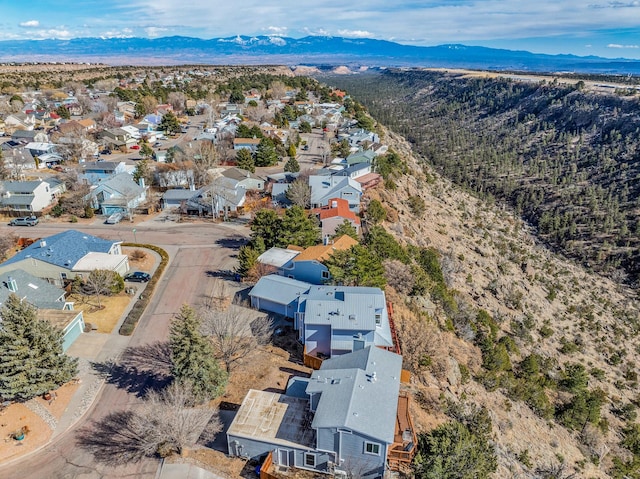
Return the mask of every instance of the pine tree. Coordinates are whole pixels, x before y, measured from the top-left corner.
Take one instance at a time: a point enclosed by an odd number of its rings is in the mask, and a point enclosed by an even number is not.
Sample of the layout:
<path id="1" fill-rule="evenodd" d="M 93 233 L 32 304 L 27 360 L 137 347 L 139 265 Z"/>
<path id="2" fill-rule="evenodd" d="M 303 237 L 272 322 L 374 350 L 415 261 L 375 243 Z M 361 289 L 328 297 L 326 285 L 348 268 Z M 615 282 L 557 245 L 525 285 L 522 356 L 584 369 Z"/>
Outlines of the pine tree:
<path id="1" fill-rule="evenodd" d="M 336 239 L 344 235 L 347 235 L 351 237 L 356 240 L 358 240 L 358 235 L 357 230 L 353 224 L 349 220 L 345 219 L 341 224 L 337 226 L 331 239 Z"/>
<path id="2" fill-rule="evenodd" d="M 59 387 L 70 380 L 77 372 L 77 359 L 64 355 L 62 349 L 63 333 L 48 322 L 37 318 L 36 309 L 28 303 L 20 300 L 18 296 L 11 294 L 0 312 L 2 323 L 0 330 L 0 397 L 4 400 L 24 401 Z"/>
<path id="3" fill-rule="evenodd" d="M 258 257 L 260 254 L 256 249 L 249 245 L 244 245 L 239 249 L 238 256 L 238 260 L 239 264 L 237 268 L 236 267 L 236 272 L 240 277 L 245 278 L 247 277 L 254 266 L 256 265 Z"/>
<path id="4" fill-rule="evenodd" d="M 255 161 L 252 154 L 250 150 L 246 148 L 242 148 L 237 152 L 236 157 L 236 167 L 242 169 L 255 173 Z"/>
<path id="5" fill-rule="evenodd" d="M 384 274 L 384 270 L 380 258 L 365 247 L 360 245 L 354 245 L 348 250 L 343 250 L 335 251 L 324 263 L 328 267 L 333 283 L 342 285 L 355 286 L 384 287 L 386 280 Z"/>
<path id="6" fill-rule="evenodd" d="M 261 209 L 256 212 L 250 225 L 253 235 L 254 242 L 259 237 L 261 237 L 266 248 L 270 248 L 277 245 L 281 229 L 281 220 L 276 212 L 270 209 Z"/>
<path id="7" fill-rule="evenodd" d="M 284 167 L 284 171 L 287 172 L 298 172 L 300 171 L 300 167 L 299 163 L 295 157 L 291 156 L 285 164 Z"/>
<path id="8" fill-rule="evenodd" d="M 256 151 L 256 155 L 255 162 L 256 166 L 263 167 L 276 165 L 278 161 L 278 157 L 276 151 L 275 146 L 272 140 L 268 138 L 261 139 Z"/>
<path id="9" fill-rule="evenodd" d="M 172 374 L 178 383 L 191 385 L 196 399 L 200 402 L 205 402 L 222 394 L 227 384 L 228 376 L 220 367 L 214 356 L 214 352 L 211 344 L 208 340 L 200 331 L 201 319 L 191 307 L 184 305 L 172 321 L 170 327 L 170 343 L 172 367 Z"/>
<path id="10" fill-rule="evenodd" d="M 281 228 L 278 241 L 281 247 L 285 247 L 291 244 L 303 247 L 308 247 L 317 244 L 320 235 L 320 231 L 314 219 L 308 216 L 302 206 L 294 205 L 286 211 L 281 221 Z"/>

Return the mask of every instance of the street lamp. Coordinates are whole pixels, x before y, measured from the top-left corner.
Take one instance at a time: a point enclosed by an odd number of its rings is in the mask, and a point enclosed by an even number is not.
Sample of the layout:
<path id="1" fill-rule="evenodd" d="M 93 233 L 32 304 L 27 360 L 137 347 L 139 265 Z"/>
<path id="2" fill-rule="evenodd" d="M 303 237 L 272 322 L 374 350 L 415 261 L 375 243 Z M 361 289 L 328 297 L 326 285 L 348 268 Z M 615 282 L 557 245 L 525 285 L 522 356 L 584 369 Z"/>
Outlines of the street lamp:
<path id="1" fill-rule="evenodd" d="M 138 244 L 137 243 L 136 230 L 136 228 L 133 228 L 132 230 L 134 237 L 134 243 Z"/>

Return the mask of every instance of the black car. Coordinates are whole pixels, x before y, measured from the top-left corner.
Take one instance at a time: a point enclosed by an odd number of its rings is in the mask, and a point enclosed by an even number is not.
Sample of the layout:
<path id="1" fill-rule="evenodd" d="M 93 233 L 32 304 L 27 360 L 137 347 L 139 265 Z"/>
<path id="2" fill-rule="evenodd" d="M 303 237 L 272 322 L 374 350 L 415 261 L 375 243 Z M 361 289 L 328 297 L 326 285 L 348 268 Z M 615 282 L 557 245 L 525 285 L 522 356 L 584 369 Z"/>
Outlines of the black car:
<path id="1" fill-rule="evenodd" d="M 125 275 L 124 279 L 125 281 L 134 282 L 148 282 L 151 278 L 150 274 L 143 272 L 135 271 L 137 272 L 130 273 L 126 275 Z"/>

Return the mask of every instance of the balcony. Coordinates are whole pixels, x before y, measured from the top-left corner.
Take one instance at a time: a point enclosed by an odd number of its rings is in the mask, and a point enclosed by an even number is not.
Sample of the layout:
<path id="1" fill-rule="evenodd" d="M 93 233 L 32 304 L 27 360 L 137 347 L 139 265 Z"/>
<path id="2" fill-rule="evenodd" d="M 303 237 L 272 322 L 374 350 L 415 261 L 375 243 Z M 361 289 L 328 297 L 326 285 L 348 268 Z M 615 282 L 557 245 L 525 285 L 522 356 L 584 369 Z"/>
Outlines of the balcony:
<path id="1" fill-rule="evenodd" d="M 409 472 L 413 459 L 417 451 L 417 437 L 409 409 L 409 396 L 405 393 L 401 393 L 398 398 L 398 404 L 396 424 L 394 436 L 394 442 L 390 447 L 387 456 L 388 465 L 390 470 L 401 472 Z"/>

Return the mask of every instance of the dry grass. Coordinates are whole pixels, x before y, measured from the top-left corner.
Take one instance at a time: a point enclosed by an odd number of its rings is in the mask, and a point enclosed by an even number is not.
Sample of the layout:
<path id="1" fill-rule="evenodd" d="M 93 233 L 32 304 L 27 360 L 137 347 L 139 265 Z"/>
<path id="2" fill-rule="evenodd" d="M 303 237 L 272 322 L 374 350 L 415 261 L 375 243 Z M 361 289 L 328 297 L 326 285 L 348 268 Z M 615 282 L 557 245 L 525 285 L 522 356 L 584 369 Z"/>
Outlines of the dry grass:
<path id="1" fill-rule="evenodd" d="M 85 323 L 89 323 L 96 327 L 98 333 L 111 333 L 114 328 L 122 316 L 126 308 L 132 300 L 132 296 L 127 295 L 124 292 L 114 296 L 104 296 L 100 298 L 102 309 L 98 308 L 97 298 L 84 296 L 72 295 L 70 300 L 75 301 L 74 308 L 83 311 Z"/>
<path id="2" fill-rule="evenodd" d="M 0 442 L 0 462 L 15 458 L 26 454 L 45 444 L 50 438 L 52 431 L 40 417 L 22 404 L 13 404 L 0 413 L 0 436 L 2 439 Z M 13 440 L 12 433 L 25 426 L 30 430 L 22 441 Z"/>
<path id="3" fill-rule="evenodd" d="M 175 457 L 171 458 L 171 462 L 178 463 L 188 462 L 194 464 L 207 470 L 213 470 L 218 474 L 226 477 L 233 478 L 241 477 L 242 470 L 245 468 L 247 461 L 240 458 L 230 457 L 223 453 L 209 448 L 199 448 L 185 451 L 182 457 Z"/>

